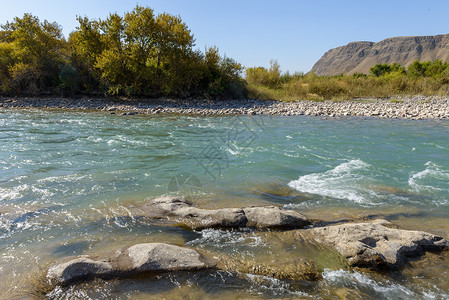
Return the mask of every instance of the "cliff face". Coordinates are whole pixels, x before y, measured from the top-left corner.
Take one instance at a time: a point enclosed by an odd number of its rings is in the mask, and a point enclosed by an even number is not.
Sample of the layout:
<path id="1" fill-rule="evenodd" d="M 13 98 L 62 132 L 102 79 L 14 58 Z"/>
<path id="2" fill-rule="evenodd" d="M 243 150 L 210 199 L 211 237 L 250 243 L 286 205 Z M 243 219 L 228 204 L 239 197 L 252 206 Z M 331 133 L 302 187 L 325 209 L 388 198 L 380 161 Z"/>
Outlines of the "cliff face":
<path id="1" fill-rule="evenodd" d="M 370 42 L 353 42 L 346 45 L 329 50 L 316 62 L 312 69 L 317 75 L 332 75 L 362 73 L 369 73 L 369 69 L 377 63 L 384 63 L 391 64 L 395 62 L 405 66 L 407 66 L 416 60 L 423 61 L 431 61 L 439 59 L 445 62 L 449 62 L 449 34 L 444 35 L 405 37 L 399 37 L 389 38 L 376 43 Z"/>

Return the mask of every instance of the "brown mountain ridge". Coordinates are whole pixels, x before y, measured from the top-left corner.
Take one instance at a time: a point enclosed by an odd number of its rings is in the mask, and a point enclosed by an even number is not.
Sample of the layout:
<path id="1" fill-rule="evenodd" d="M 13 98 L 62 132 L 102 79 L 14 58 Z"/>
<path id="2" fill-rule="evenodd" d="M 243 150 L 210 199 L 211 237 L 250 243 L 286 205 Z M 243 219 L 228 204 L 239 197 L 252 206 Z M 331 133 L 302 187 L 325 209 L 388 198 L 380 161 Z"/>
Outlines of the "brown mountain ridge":
<path id="1" fill-rule="evenodd" d="M 444 35 L 426 36 L 413 36 L 388 38 L 376 43 L 364 41 L 354 42 L 329 50 L 316 62 L 311 71 L 315 72 L 318 75 L 327 75 L 329 76 L 343 74 L 364 73 L 368 74 L 371 67 L 378 63 L 384 63 L 391 64 L 396 62 L 404 66 L 408 66 L 416 60 L 423 61 L 433 61 L 438 58 L 444 62 L 449 62 L 449 33 Z"/>

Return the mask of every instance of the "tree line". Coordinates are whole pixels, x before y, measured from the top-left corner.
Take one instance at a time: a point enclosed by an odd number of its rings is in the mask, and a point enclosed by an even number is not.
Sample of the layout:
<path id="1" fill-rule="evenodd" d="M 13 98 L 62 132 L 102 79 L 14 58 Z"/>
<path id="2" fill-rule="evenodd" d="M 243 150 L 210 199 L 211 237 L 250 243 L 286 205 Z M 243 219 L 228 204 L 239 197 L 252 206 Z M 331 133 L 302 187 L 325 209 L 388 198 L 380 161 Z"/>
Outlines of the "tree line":
<path id="1" fill-rule="evenodd" d="M 194 48 L 195 40 L 190 30 L 180 17 L 164 13 L 157 15 L 148 7 L 136 6 L 133 10 L 122 15 L 113 12 L 104 20 L 77 16 L 78 26 L 66 41 L 61 28 L 56 22 L 40 21 L 38 17 L 27 14 L 1 26 L 0 33 L 0 93 L 7 95 L 75 94 L 159 97 L 159 96 L 221 98 L 242 98 L 246 96 L 245 82 L 240 75 L 243 69 L 242 65 L 232 59 L 220 55 L 217 47 L 206 48 L 203 52 Z"/>

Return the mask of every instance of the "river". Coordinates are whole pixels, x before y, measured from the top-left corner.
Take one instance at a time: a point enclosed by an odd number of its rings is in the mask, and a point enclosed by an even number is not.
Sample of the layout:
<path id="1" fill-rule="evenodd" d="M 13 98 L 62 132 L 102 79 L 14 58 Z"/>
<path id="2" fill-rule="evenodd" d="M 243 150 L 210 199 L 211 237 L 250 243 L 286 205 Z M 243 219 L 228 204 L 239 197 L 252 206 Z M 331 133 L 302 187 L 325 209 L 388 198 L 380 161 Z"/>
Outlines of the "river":
<path id="1" fill-rule="evenodd" d="M 112 299 L 183 298 L 187 294 L 194 298 L 280 298 L 335 299 L 348 295 L 377 299 L 449 299 L 449 254 L 428 254 L 399 272 L 380 274 L 358 269 L 350 270 L 334 253 L 292 241 L 287 232 L 275 232 L 207 230 L 195 232 L 171 226 L 159 220 L 140 219 L 131 214 L 129 207 L 147 198 L 169 195 L 182 195 L 201 207 L 239 207 L 247 205 L 277 205 L 297 210 L 314 219 L 328 220 L 384 218 L 404 228 L 428 231 L 449 238 L 449 121 L 419 121 L 347 117 L 343 118 L 251 116 L 198 117 L 177 115 L 153 116 L 121 116 L 98 112 L 80 112 L 8 109 L 0 109 L 0 299 L 24 295 L 36 295 L 53 299 Z M 219 271 L 194 274 L 164 274 L 156 277 L 106 281 L 98 280 L 64 289 L 58 288 L 43 295 L 35 291 L 51 262 L 75 255 L 96 253 L 140 242 L 163 242 L 223 253 L 257 263 L 287 264 L 304 257 L 315 261 L 322 273 L 322 279 L 312 282 L 275 279 L 270 277 Z"/>

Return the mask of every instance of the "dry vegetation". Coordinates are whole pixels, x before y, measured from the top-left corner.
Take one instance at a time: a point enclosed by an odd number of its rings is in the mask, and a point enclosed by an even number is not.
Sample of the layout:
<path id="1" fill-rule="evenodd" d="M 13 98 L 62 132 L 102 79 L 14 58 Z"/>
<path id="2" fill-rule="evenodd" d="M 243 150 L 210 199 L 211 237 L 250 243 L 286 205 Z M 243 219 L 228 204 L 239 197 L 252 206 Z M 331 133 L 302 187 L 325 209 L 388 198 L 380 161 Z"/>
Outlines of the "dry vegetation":
<path id="1" fill-rule="evenodd" d="M 373 67 L 370 75 L 362 74 L 331 76 L 318 76 L 312 73 L 308 74 L 296 73 L 292 75 L 288 74 L 281 74 L 279 66 L 276 61 L 272 61 L 270 69 L 260 67 L 247 69 L 246 73 L 247 87 L 251 98 L 257 99 L 290 101 L 295 100 L 325 100 L 329 99 L 336 100 L 350 99 L 360 97 L 372 97 L 377 98 L 390 97 L 398 95 L 438 95 L 442 96 L 449 95 L 449 65 L 437 60 L 433 62 L 415 62 L 406 69 L 398 64 L 389 65 L 379 64 Z"/>

